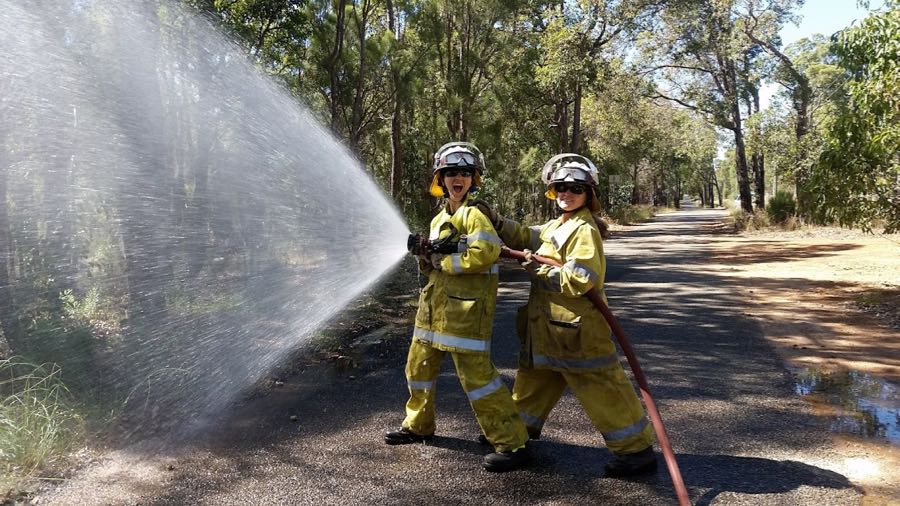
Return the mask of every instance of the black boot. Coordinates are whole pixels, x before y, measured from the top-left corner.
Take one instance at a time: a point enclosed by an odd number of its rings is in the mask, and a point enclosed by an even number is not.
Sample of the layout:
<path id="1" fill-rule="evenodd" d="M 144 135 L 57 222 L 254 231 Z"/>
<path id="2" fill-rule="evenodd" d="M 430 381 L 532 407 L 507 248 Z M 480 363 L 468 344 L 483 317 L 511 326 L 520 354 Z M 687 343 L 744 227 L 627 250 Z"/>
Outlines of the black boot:
<path id="1" fill-rule="evenodd" d="M 648 473 L 655 471 L 657 467 L 657 459 L 652 447 L 648 447 L 636 453 L 616 455 L 614 459 L 605 465 L 605 472 L 607 477 L 625 477 Z"/>
<path id="2" fill-rule="evenodd" d="M 519 469 L 527 465 L 530 460 L 530 451 L 526 446 L 514 451 L 498 452 L 489 454 L 484 457 L 483 464 L 484 469 L 491 472 L 504 472 Z"/>
<path id="3" fill-rule="evenodd" d="M 425 435 L 420 435 L 412 432 L 408 429 L 402 426 L 401 428 L 391 431 L 386 432 L 384 436 L 385 443 L 391 445 L 414 444 L 412 443 L 430 442 L 433 438 L 433 434 Z"/>

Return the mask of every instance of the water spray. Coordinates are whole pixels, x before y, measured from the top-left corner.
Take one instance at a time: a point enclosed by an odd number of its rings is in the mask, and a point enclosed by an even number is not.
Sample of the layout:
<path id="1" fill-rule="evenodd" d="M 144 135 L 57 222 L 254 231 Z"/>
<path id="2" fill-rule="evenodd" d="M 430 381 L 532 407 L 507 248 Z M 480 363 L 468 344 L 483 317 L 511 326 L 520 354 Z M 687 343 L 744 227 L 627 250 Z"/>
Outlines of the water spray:
<path id="1" fill-rule="evenodd" d="M 315 339 L 319 330 L 402 259 L 409 230 L 400 213 L 357 159 L 279 82 L 258 69 L 245 50 L 226 37 L 213 20 L 174 0 L 58 0 L 0 1 L 0 177 L 6 183 L 0 204 L 9 214 L 0 242 L 13 245 L 10 289 L 18 315 L 33 307 L 55 307 L 62 296 L 83 315 L 85 333 L 65 331 L 72 320 L 47 312 L 50 335 L 35 334 L 17 344 L 37 360 L 61 363 L 74 384 L 101 385 L 107 398 L 124 398 L 122 421 L 134 441 L 162 434 L 173 440 L 199 433 L 282 363 Z M 52 287 L 33 289 L 50 278 Z"/>

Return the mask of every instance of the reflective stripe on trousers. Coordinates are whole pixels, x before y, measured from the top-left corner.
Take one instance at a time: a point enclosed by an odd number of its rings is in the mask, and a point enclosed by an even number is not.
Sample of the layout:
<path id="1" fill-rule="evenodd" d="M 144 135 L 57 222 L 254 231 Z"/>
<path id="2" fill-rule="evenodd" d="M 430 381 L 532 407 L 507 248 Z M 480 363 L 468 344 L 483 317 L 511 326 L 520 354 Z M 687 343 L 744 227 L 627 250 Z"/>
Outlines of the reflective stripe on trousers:
<path id="1" fill-rule="evenodd" d="M 449 335 L 423 329 L 415 326 L 413 336 L 416 338 L 429 343 L 438 344 L 466 350 L 481 352 L 488 352 L 490 349 L 490 341 Z"/>
<path id="2" fill-rule="evenodd" d="M 602 434 L 607 443 L 618 441 L 640 434 L 648 424 L 648 418 L 644 417 L 637 422 L 629 426 L 610 432 L 602 432 Z"/>
<path id="3" fill-rule="evenodd" d="M 491 382 L 484 386 L 467 393 L 467 395 L 470 401 L 476 401 L 500 389 L 505 387 L 505 385 L 499 376 L 494 378 Z"/>
<path id="4" fill-rule="evenodd" d="M 439 374 L 442 361 L 447 354 L 451 355 L 462 386 L 468 397 L 481 429 L 498 452 L 515 450 L 524 446 L 528 436 L 525 426 L 517 411 L 507 387 L 491 361 L 489 354 L 483 353 L 447 352 L 433 347 L 428 343 L 413 339 L 407 359 L 406 372 L 410 395 L 406 405 L 406 416 L 402 425 L 417 434 L 431 434 L 436 431 L 435 408 L 435 381 Z"/>
<path id="5" fill-rule="evenodd" d="M 652 427 L 648 423 L 642 406 L 632 385 L 617 362 L 614 366 L 592 371 L 558 371 L 550 369 L 539 369 L 519 366 L 513 391 L 513 397 L 522 418 L 529 426 L 539 428 L 541 424 L 536 423 L 546 419 L 565 391 L 568 386 L 579 401 L 592 423 L 604 437 L 608 448 L 615 454 L 625 454 L 640 451 L 651 445 L 653 441 Z"/>

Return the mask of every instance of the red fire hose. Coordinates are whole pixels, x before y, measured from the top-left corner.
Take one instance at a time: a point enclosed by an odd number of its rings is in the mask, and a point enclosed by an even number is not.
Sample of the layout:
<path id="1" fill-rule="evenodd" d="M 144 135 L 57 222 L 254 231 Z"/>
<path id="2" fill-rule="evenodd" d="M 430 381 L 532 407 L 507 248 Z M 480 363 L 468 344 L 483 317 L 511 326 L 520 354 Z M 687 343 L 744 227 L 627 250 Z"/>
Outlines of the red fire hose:
<path id="1" fill-rule="evenodd" d="M 636 380 L 665 460 L 680 506 L 691 505 L 689 497 L 662 421 L 649 390 L 647 382 L 631 345 L 618 321 L 604 302 L 596 288 L 592 288 L 585 294 L 603 315 L 610 327 L 625 355 Z M 504 246 L 501 250 L 501 257 L 510 258 L 520 261 L 526 261 L 526 256 L 524 252 L 510 249 Z M 539 263 L 559 267 L 563 265 L 552 259 L 532 254 L 531 259 Z"/>

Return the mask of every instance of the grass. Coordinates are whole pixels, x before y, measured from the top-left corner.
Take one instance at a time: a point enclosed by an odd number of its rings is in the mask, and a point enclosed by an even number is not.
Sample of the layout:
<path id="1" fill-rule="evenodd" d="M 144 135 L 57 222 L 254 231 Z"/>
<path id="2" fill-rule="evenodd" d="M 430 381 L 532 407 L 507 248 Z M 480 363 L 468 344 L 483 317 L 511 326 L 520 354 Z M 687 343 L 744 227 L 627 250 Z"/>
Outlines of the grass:
<path id="1" fill-rule="evenodd" d="M 626 205 L 612 208 L 609 213 L 609 217 L 613 223 L 620 225 L 627 225 L 641 223 L 650 220 L 660 210 L 648 205 Z"/>
<path id="2" fill-rule="evenodd" d="M 84 436 L 84 424 L 82 418 L 70 405 L 68 390 L 60 379 L 61 368 L 54 365 L 34 365 L 16 357 L 0 360 L 0 470 L 0 497 L 13 495 L 42 469 L 53 463 L 64 455 Z"/>

